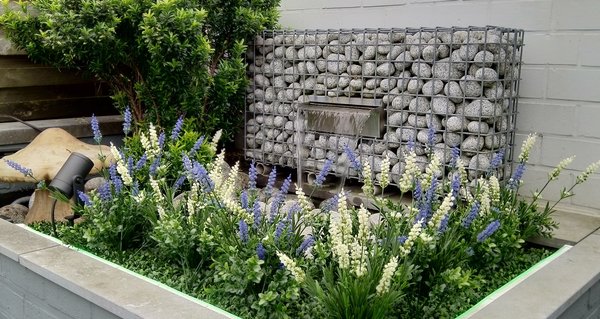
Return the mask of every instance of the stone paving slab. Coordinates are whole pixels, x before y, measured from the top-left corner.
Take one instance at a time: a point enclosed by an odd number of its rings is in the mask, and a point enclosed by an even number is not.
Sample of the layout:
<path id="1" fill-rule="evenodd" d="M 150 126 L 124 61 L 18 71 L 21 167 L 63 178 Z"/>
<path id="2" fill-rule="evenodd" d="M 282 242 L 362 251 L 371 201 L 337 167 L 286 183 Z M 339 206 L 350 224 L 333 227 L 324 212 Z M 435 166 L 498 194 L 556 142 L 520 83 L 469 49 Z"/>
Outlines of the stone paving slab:
<path id="1" fill-rule="evenodd" d="M 564 245 L 574 245 L 593 233 L 600 228 L 600 217 L 573 212 L 561 211 L 556 211 L 552 216 L 555 221 L 559 223 L 559 228 L 554 231 L 553 238 L 532 238 L 530 242 L 550 247 L 558 248 Z"/>
<path id="2" fill-rule="evenodd" d="M 123 318 L 211 318 L 236 318 L 215 307 L 195 301 L 190 298 L 182 298 L 181 294 L 166 290 L 148 281 L 74 250 L 63 246 L 57 246 L 21 255 L 19 260 L 23 266 L 91 302 Z"/>
<path id="3" fill-rule="evenodd" d="M 57 243 L 48 239 L 39 236 L 25 229 L 18 227 L 11 223 L 0 218 L 0 253 L 18 262 L 21 254 L 27 253 L 57 246 Z"/>

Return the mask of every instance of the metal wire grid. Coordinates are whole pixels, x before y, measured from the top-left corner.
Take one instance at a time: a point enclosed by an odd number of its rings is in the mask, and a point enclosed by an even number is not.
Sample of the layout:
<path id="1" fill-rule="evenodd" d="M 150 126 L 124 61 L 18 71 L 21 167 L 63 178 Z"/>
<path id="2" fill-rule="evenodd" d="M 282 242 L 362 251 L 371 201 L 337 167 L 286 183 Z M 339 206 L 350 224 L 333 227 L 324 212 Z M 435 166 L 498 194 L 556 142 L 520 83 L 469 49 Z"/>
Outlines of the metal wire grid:
<path id="1" fill-rule="evenodd" d="M 452 147 L 459 147 L 462 161 L 470 170 L 470 179 L 487 171 L 492 157 L 500 151 L 505 155 L 497 170 L 501 177 L 511 172 L 523 39 L 524 32 L 520 30 L 489 26 L 484 27 L 324 30 L 265 31 L 254 43 L 248 54 L 252 82 L 247 99 L 245 151 L 247 157 L 268 164 L 297 167 L 298 153 L 303 157 L 302 163 L 304 171 L 315 172 L 321 169 L 326 158 L 337 163 L 332 173 L 357 178 L 358 174 L 348 167 L 341 142 L 348 143 L 362 159 L 368 159 L 375 173 L 379 173 L 381 160 L 386 153 L 392 161 L 392 180 L 396 182 L 403 169 L 403 155 L 409 141 L 413 141 L 422 167 L 427 163 L 425 152 L 431 148 L 443 159 L 444 165 L 449 162 Z M 370 138 L 304 131 L 303 149 L 299 152 L 295 141 L 299 126 L 306 127 L 306 123 L 298 120 L 299 106 L 308 101 L 308 95 L 327 96 L 335 100 L 344 97 L 357 97 L 363 100 L 381 99 L 386 109 L 386 130 L 381 138 Z"/>

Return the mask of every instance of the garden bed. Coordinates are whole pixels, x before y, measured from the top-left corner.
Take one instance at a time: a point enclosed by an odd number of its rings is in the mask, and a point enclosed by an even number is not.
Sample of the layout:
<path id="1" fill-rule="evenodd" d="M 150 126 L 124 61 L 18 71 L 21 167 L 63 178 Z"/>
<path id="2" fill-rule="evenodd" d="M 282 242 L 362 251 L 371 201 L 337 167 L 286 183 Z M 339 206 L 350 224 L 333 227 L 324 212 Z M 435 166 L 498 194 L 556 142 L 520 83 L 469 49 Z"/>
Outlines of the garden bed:
<path id="1" fill-rule="evenodd" d="M 3 284 L 0 293 L 0 314 L 8 318 L 29 318 L 36 314 L 49 318 L 155 318 L 174 317 L 233 318 L 237 317 L 211 305 L 190 297 L 149 279 L 142 277 L 123 268 L 87 253 L 66 247 L 58 241 L 24 227 L 0 221 L 0 279 Z M 600 276 L 600 232 L 596 232 L 571 248 L 564 248 L 533 267 L 464 314 L 459 318 L 505 318 L 509 316 L 517 318 L 568 318 L 574 315 L 585 319 L 600 308 L 600 300 L 598 280 Z"/>

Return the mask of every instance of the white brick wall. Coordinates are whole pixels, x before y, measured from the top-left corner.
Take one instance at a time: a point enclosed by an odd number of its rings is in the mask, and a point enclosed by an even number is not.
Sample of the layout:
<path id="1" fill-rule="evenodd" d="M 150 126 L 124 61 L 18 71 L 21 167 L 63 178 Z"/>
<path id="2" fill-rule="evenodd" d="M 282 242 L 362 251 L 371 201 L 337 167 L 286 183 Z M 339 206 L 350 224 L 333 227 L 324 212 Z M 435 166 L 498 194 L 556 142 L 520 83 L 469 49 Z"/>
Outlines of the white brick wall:
<path id="1" fill-rule="evenodd" d="M 586 165 L 600 159 L 600 0 L 358 0 L 282 0 L 280 21 L 283 27 L 300 29 L 333 28 L 354 28 L 495 25 L 526 29 L 522 75 L 516 145 L 530 132 L 542 133 L 542 138 L 532 159 L 526 181 L 533 185 L 524 187 L 524 196 L 545 180 L 546 173 L 562 158 L 576 153 L 577 158 L 570 170 L 566 172 L 564 179 L 551 188 L 555 190 L 573 180 Z M 573 208 L 600 215 L 600 174 L 595 174 L 588 184 L 576 190 L 576 196 L 568 199 L 567 204 Z M 548 193 L 545 198 L 552 199 L 557 195 Z"/>

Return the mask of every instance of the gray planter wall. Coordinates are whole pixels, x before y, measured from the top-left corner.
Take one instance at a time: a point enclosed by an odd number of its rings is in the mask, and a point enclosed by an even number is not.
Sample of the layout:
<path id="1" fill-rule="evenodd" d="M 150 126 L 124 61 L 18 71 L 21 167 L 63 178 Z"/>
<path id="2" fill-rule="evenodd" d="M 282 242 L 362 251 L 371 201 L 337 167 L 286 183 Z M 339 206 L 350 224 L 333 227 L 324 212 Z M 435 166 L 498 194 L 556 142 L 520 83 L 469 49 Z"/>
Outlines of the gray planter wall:
<path id="1" fill-rule="evenodd" d="M 71 249 L 20 226 L 0 219 L 0 319 L 55 319 L 160 318 L 212 318 L 217 319 L 238 318 L 215 307 L 160 285 L 89 255 Z"/>
<path id="2" fill-rule="evenodd" d="M 511 0 L 463 1 L 441 0 L 282 0 L 280 22 L 283 28 L 302 29 L 377 28 L 435 26 L 501 25 L 524 29 L 526 46 L 523 51 L 523 63 L 516 137 L 515 144 L 518 148 L 528 133 L 535 132 L 542 134 L 541 141 L 534 150 L 525 178 L 527 182 L 522 189 L 522 194 L 528 196 L 543 183 L 552 167 L 564 157 L 577 154 L 571 169 L 566 171 L 565 177 L 550 187 L 544 198 L 551 200 L 556 199 L 562 186 L 574 181 L 576 176 L 591 162 L 600 159 L 600 127 L 597 122 L 600 117 L 600 62 L 598 55 L 600 48 L 600 0 Z M 587 185 L 577 190 L 577 195 L 566 200 L 570 210 L 576 209 L 595 214 L 600 214 L 600 205 L 597 197 L 600 186 L 600 175 L 596 174 L 590 178 Z"/>

